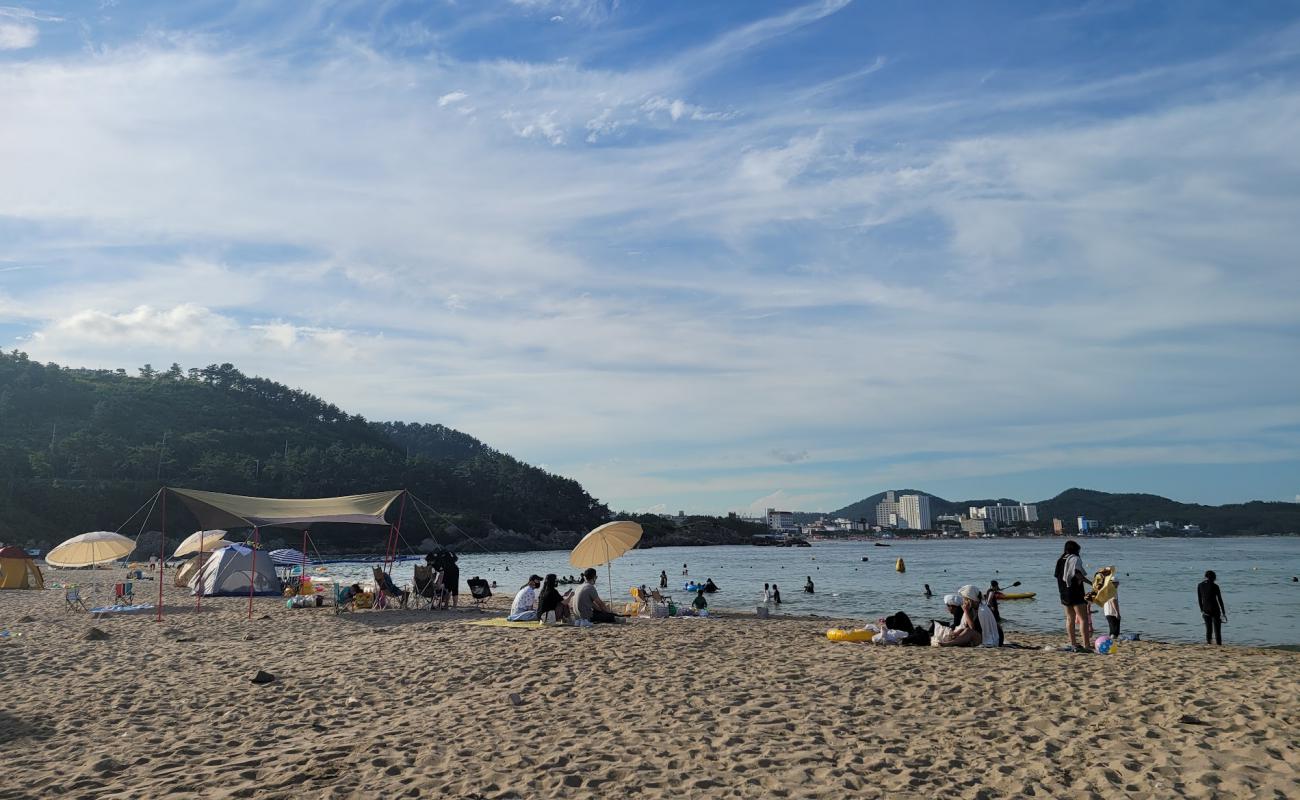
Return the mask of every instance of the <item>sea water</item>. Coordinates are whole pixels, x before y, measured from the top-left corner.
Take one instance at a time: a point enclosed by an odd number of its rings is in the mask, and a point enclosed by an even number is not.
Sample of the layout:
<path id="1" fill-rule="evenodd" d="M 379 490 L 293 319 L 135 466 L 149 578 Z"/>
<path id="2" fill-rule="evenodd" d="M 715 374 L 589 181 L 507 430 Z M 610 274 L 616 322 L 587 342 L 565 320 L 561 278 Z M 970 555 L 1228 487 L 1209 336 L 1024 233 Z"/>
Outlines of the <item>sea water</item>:
<path id="1" fill-rule="evenodd" d="M 660 570 L 668 573 L 669 591 L 680 604 L 688 603 L 692 594 L 683 590 L 684 581 L 712 579 L 723 591 L 708 596 L 710 606 L 752 613 L 762 603 L 764 582 L 779 585 L 783 602 L 774 614 L 817 615 L 871 621 L 901 609 L 916 622 L 947 616 L 941 597 L 968 583 L 983 589 L 995 578 L 1006 592 L 1037 592 L 1034 600 L 1003 601 L 999 608 L 1009 630 L 1060 632 L 1064 642 L 1064 618 L 1052 571 L 1063 546 L 1061 539 L 893 540 L 887 548 L 867 542 L 819 542 L 808 548 L 733 546 L 655 548 L 631 551 L 600 570 L 599 589 L 603 598 L 612 595 L 617 602 L 627 601 L 631 586 L 658 587 Z M 1196 588 L 1208 568 L 1216 571 L 1229 616 L 1222 633 L 1227 644 L 1300 645 L 1300 581 L 1300 537 L 1238 537 L 1234 538 L 1082 539 L 1082 555 L 1090 575 L 1101 566 L 1115 565 L 1118 574 L 1122 632 L 1139 632 L 1144 640 L 1204 642 L 1204 628 L 1196 600 Z M 496 594 L 511 597 L 531 573 L 577 574 L 565 551 L 494 553 L 460 552 L 461 601 L 469 601 L 465 580 L 476 575 L 497 583 Z M 372 564 L 333 564 L 328 569 L 339 578 L 368 579 Z M 400 584 L 411 581 L 413 561 L 394 566 L 394 579 Z M 1093 621 L 1099 632 L 1108 630 L 1098 608 Z M 814 595 L 802 592 L 808 576 L 815 584 Z M 903 558 L 907 571 L 896 572 L 895 562 Z M 923 585 L 930 585 L 934 597 L 924 598 Z"/>

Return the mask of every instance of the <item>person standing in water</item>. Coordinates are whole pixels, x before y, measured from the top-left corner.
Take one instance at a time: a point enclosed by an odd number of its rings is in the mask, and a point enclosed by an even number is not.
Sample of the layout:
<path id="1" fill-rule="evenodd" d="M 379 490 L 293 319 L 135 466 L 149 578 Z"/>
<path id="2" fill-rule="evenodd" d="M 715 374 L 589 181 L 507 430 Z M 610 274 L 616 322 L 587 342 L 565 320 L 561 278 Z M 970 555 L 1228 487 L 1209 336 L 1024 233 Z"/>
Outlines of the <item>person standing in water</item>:
<path id="1" fill-rule="evenodd" d="M 932 597 L 933 595 L 932 591 L 928 584 L 924 584 L 924 595 L 927 599 Z"/>
<path id="2" fill-rule="evenodd" d="M 806 581 L 804 588 L 804 592 L 810 594 L 815 593 L 815 588 L 811 576 L 807 576 Z"/>
<path id="3" fill-rule="evenodd" d="M 772 584 L 772 599 L 774 603 L 779 605 L 781 603 L 781 599 L 780 595 L 779 588 L 776 584 Z"/>
<path id="4" fill-rule="evenodd" d="M 763 601 L 764 605 L 770 605 L 772 601 L 772 595 L 770 585 L 771 584 L 765 583 L 763 593 Z"/>
<path id="5" fill-rule="evenodd" d="M 1205 624 L 1206 634 L 1206 643 L 1210 645 L 1213 634 L 1214 644 L 1222 645 L 1221 628 L 1222 622 L 1226 621 L 1226 610 L 1219 587 L 1216 582 L 1216 573 L 1212 570 L 1205 572 L 1205 580 L 1199 584 L 1197 589 L 1198 603 Z"/>
<path id="6" fill-rule="evenodd" d="M 668 577 L 665 570 L 661 570 L 659 586 L 660 589 L 666 589 L 668 586 Z"/>
<path id="7" fill-rule="evenodd" d="M 684 576 L 688 576 L 688 568 L 686 563 L 684 563 L 682 569 L 682 573 L 680 573 Z"/>

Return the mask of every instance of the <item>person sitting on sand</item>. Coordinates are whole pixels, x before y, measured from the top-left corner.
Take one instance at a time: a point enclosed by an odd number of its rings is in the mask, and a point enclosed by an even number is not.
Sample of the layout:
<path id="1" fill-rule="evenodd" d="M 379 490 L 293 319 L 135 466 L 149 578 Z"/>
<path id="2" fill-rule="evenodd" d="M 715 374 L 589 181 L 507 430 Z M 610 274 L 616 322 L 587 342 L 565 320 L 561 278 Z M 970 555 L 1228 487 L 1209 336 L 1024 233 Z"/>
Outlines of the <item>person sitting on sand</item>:
<path id="1" fill-rule="evenodd" d="M 619 615 L 615 614 L 599 596 L 596 585 L 597 575 L 597 570 L 589 567 L 583 573 L 584 582 L 578 590 L 574 598 L 575 614 L 577 618 L 594 624 L 619 622 Z"/>
<path id="2" fill-rule="evenodd" d="M 963 598 L 961 602 L 961 621 L 956 627 L 950 627 L 940 623 L 935 624 L 931 645 L 941 647 L 959 647 L 974 646 L 980 642 L 980 636 L 975 619 L 977 602 L 972 600 Z"/>
<path id="3" fill-rule="evenodd" d="M 807 576 L 805 585 L 804 586 L 804 592 L 811 594 L 815 593 L 814 583 L 811 578 L 811 576 Z"/>
<path id="4" fill-rule="evenodd" d="M 947 610 L 951 616 L 951 627 L 958 627 L 961 623 L 963 615 L 962 600 L 960 596 L 956 594 L 949 594 L 944 596 L 943 600 Z"/>
<path id="5" fill-rule="evenodd" d="M 556 587 L 557 582 L 556 575 L 552 573 L 547 575 L 538 597 L 537 612 L 539 619 L 544 619 L 547 614 L 553 612 L 557 622 L 566 622 L 570 616 L 570 609 L 568 601 L 573 595 L 573 589 L 561 595 Z"/>
<path id="6" fill-rule="evenodd" d="M 704 586 L 703 591 L 710 593 L 715 593 L 719 591 L 719 589 L 715 583 L 713 582 L 711 578 L 708 578 Z"/>
<path id="7" fill-rule="evenodd" d="M 510 613 L 507 619 L 511 621 L 534 621 L 538 619 L 538 596 L 537 592 L 541 585 L 542 580 L 540 576 L 533 574 L 516 594 L 513 600 Z"/>
<path id="8" fill-rule="evenodd" d="M 707 601 L 704 596 L 705 591 L 702 589 L 697 592 L 696 596 L 692 602 L 692 607 L 699 611 L 706 610 L 708 606 Z"/>

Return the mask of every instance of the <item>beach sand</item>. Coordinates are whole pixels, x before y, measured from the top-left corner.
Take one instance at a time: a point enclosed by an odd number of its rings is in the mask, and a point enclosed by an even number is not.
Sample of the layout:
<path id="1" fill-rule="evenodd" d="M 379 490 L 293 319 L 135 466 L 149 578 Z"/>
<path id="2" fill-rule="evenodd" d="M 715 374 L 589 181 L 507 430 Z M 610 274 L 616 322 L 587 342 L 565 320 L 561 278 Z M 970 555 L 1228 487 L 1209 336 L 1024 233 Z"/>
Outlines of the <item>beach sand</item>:
<path id="1" fill-rule="evenodd" d="M 778 619 L 638 620 L 628 625 L 524 630 L 463 625 L 482 612 L 364 611 L 335 616 L 330 608 L 290 610 L 277 598 L 257 599 L 253 620 L 246 619 L 247 599 L 207 599 L 200 613 L 183 590 L 168 588 L 164 622 L 150 615 L 99 619 L 64 611 L 62 589 L 0 592 L 0 678 L 6 699 L 0 705 L 0 798 L 55 797 L 369 797 L 536 798 L 557 797 L 948 797 L 1300 797 L 1300 653 L 1247 648 L 1125 643 L 1111 656 L 1020 650 L 905 648 L 828 642 L 823 633 L 835 621 Z M 89 573 L 49 570 L 46 583 L 88 582 Z M 1008 639 L 1040 647 L 1062 639 L 1012 634 Z M 275 682 L 256 686 L 248 680 L 259 669 L 275 674 Z M 136 600 L 157 592 L 154 581 L 141 581 Z M 110 635 L 103 642 L 84 639 L 93 625 Z M 100 585 L 92 598 L 111 601 L 111 590 Z"/>

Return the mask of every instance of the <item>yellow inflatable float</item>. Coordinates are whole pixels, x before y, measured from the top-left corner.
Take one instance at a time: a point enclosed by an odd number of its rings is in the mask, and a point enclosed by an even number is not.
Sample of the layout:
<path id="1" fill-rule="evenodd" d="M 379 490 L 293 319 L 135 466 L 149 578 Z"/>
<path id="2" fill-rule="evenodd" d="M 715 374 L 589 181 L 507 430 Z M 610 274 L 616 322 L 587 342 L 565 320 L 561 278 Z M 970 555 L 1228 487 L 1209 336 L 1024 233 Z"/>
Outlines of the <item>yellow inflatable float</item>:
<path id="1" fill-rule="evenodd" d="M 863 629 L 848 630 L 840 629 L 829 629 L 826 633 L 827 639 L 834 642 L 867 642 L 872 640 L 876 633 L 872 631 Z"/>
<path id="2" fill-rule="evenodd" d="M 903 559 L 899 558 L 896 562 L 896 571 L 903 574 L 906 570 L 905 564 Z"/>

